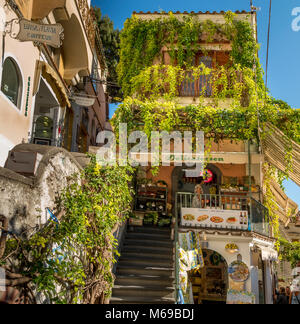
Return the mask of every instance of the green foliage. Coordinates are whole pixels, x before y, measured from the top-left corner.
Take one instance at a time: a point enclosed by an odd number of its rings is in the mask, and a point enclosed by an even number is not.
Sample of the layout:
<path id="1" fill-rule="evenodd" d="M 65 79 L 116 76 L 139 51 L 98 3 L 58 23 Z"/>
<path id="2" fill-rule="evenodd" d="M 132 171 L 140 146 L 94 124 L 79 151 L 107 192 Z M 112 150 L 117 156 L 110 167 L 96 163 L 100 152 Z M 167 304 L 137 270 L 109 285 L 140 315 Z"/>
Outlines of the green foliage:
<path id="1" fill-rule="evenodd" d="M 51 303 L 93 303 L 101 296 L 109 296 L 113 282 L 112 265 L 115 261 L 115 251 L 117 247 L 117 243 L 114 238 L 112 232 L 115 227 L 123 222 L 131 210 L 131 199 L 132 193 L 129 185 L 132 170 L 128 167 L 101 167 L 96 163 L 96 158 L 92 156 L 90 165 L 84 170 L 80 176 L 75 176 L 71 185 L 67 187 L 60 197 L 60 202 L 58 207 L 65 212 L 58 224 L 51 222 L 44 227 L 41 231 L 27 239 L 21 240 L 17 238 L 8 242 L 4 259 L 9 267 L 9 259 L 5 258 L 10 254 L 20 262 L 14 266 L 13 272 L 21 274 L 32 279 L 33 287 L 39 291 Z"/>
<path id="2" fill-rule="evenodd" d="M 233 63 L 241 65 L 242 67 L 253 68 L 255 64 L 259 67 L 257 56 L 255 54 L 257 46 L 253 34 L 252 26 L 246 21 L 235 20 L 235 16 L 231 11 L 225 14 L 225 24 L 218 24 L 209 20 L 202 22 L 198 20 L 196 15 L 191 14 L 182 16 L 180 19 L 171 13 L 158 19 L 144 20 L 134 16 L 126 21 L 124 28 L 121 33 L 121 41 L 120 62 L 118 66 L 118 70 L 119 80 L 125 96 L 133 94 L 133 90 L 131 86 L 131 80 L 147 67 L 152 66 L 154 61 L 163 65 L 162 48 L 169 52 L 173 63 L 180 67 L 192 66 L 195 55 L 201 48 L 200 41 L 202 36 L 208 42 L 212 42 L 216 36 L 220 36 L 232 42 L 232 50 L 231 57 Z M 258 78 L 262 81 L 262 75 Z"/>
<path id="3" fill-rule="evenodd" d="M 118 102 L 122 95 L 120 87 L 117 86 L 118 82 L 118 78 L 116 70 L 120 59 L 119 55 L 120 45 L 120 31 L 114 28 L 114 24 L 112 20 L 107 16 L 103 16 L 100 9 L 95 7 L 94 10 L 96 17 L 98 26 L 100 31 L 100 35 L 104 50 L 105 57 L 108 69 L 108 75 L 107 80 L 110 84 L 108 86 L 108 92 L 112 99 L 112 102 Z"/>
<path id="4" fill-rule="evenodd" d="M 285 261 L 290 262 L 293 268 L 296 267 L 298 262 L 300 262 L 300 242 L 290 242 L 282 238 L 280 238 L 280 247 L 281 245 L 280 251 L 280 255 L 281 259 Z"/>
<path id="5" fill-rule="evenodd" d="M 258 142 L 266 135 L 265 126 L 269 122 L 277 127 L 292 140 L 300 143 L 300 111 L 292 109 L 283 102 L 269 97 L 263 81 L 263 72 L 257 56 L 258 50 L 253 28 L 248 20 L 239 20 L 231 11 L 224 15 L 225 23 L 219 24 L 209 20 L 202 22 L 194 15 L 175 16 L 171 13 L 156 19 L 139 19 L 137 15 L 126 21 L 124 29 L 121 34 L 120 62 L 117 69 L 120 83 L 126 98 L 116 112 L 113 120 L 114 130 L 118 133 L 120 123 L 127 123 L 129 133 L 135 130 L 142 130 L 146 132 L 150 144 L 151 131 L 203 131 L 206 137 L 215 141 L 226 139 L 240 141 L 245 140 Z M 201 52 L 206 56 L 206 50 L 201 45 L 201 41 L 206 43 L 218 42 L 218 39 L 224 39 L 232 44 L 229 64 L 209 69 L 203 64 L 195 68 L 193 61 L 196 54 Z M 194 82 L 202 77 L 209 80 L 207 86 L 212 88 L 212 95 L 207 99 L 205 86 L 194 98 L 195 104 L 180 105 L 178 100 L 179 90 L 184 81 Z M 269 210 L 274 237 L 279 237 L 279 221 L 271 189 L 271 180 L 275 179 L 275 170 L 266 167 L 265 185 L 266 189 L 265 204 Z M 286 149 L 287 175 L 292 165 L 292 147 L 290 144 Z M 171 58 L 171 65 L 164 65 L 163 51 L 167 51 Z"/>

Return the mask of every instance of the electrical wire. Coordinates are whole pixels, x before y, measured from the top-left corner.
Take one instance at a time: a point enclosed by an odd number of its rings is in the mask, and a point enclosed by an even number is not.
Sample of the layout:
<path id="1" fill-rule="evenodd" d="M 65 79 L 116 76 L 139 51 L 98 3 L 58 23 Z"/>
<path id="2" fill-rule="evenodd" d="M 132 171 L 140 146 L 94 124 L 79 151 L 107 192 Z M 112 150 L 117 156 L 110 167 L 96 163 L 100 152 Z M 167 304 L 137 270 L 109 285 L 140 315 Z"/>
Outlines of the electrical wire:
<path id="1" fill-rule="evenodd" d="M 269 15 L 268 30 L 267 43 L 267 47 L 266 64 L 266 87 L 267 89 L 268 79 L 268 71 L 269 55 L 270 38 L 271 19 L 272 7 L 272 0 L 270 0 L 269 11 Z"/>

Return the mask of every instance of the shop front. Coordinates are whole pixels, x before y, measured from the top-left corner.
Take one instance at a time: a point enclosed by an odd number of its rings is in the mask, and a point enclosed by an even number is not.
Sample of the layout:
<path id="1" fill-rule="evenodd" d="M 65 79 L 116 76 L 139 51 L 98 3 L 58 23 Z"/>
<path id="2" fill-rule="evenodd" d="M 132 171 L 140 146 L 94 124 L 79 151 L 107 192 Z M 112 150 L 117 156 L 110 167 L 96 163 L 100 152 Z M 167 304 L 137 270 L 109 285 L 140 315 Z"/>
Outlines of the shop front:
<path id="1" fill-rule="evenodd" d="M 270 251 L 268 255 L 260 249 L 256 243 L 257 240 L 254 234 L 225 231 L 210 229 L 205 230 L 193 229 L 187 229 L 181 226 L 178 235 L 177 274 L 178 302 L 182 304 L 273 304 L 273 291 L 274 287 L 272 266 L 273 262 L 277 260 L 277 256 L 273 246 L 273 242 L 268 242 L 269 248 L 265 247 L 264 249 Z M 191 237 L 196 238 L 194 242 L 200 242 L 201 250 L 199 252 L 199 244 L 193 244 Z M 188 241 L 192 242 L 188 246 L 182 242 Z"/>
<path id="2" fill-rule="evenodd" d="M 64 86 L 57 73 L 46 63 L 41 61 L 37 61 L 36 66 L 34 87 L 33 92 L 35 96 L 35 105 L 32 123 L 31 138 L 31 142 L 34 144 L 53 146 L 62 146 L 63 139 L 64 121 L 66 113 L 66 109 L 64 108 L 71 106 Z"/>

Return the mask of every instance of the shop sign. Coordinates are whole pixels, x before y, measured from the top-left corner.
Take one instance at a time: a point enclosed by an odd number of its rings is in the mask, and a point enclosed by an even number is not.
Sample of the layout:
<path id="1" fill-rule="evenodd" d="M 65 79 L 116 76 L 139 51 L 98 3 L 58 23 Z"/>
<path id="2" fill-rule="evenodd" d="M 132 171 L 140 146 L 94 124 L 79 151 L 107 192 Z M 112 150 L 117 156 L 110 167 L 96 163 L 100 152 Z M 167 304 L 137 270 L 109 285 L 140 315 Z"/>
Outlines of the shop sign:
<path id="1" fill-rule="evenodd" d="M 32 22 L 25 19 L 20 19 L 18 23 L 19 25 L 19 32 L 15 38 L 23 42 L 30 41 L 34 42 L 43 43 L 53 47 L 58 48 L 62 45 L 63 35 L 64 30 L 61 24 L 55 24 L 49 25 Z"/>
<path id="2" fill-rule="evenodd" d="M 77 105 L 87 107 L 93 106 L 95 102 L 95 98 L 79 96 L 72 96 L 71 99 L 74 100 Z"/>
<path id="3" fill-rule="evenodd" d="M 204 226 L 210 228 L 237 229 L 244 230 L 248 230 L 248 211 L 227 210 L 213 209 L 184 208 L 181 208 L 181 222 L 182 226 L 202 227 Z"/>

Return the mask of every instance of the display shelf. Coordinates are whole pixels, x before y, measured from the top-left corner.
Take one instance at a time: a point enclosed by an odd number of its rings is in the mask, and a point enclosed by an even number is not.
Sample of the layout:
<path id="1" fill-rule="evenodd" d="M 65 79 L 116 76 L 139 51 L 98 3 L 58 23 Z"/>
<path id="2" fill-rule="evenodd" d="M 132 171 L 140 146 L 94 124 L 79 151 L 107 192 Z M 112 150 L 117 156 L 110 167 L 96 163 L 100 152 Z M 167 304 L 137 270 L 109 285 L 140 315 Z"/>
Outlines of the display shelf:
<path id="1" fill-rule="evenodd" d="M 159 217 L 158 221 L 168 217 L 167 203 L 168 201 L 168 188 L 163 186 L 151 185 L 141 184 L 137 184 L 136 189 L 134 211 L 146 213 L 157 212 Z M 142 204 L 145 208 L 140 208 Z"/>

